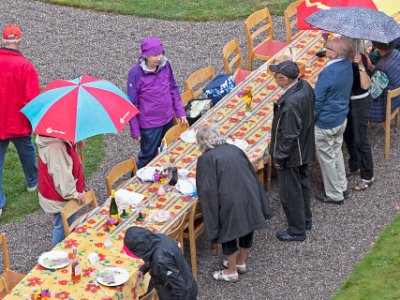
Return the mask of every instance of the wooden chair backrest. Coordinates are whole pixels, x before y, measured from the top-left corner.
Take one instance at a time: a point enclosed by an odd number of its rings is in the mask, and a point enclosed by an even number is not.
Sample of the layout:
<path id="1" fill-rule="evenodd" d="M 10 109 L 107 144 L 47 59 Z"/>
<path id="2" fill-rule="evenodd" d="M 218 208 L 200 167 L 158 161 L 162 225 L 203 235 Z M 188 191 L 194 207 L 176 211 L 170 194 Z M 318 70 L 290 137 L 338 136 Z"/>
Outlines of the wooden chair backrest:
<path id="1" fill-rule="evenodd" d="M 391 106 L 393 97 L 394 98 L 400 96 L 400 86 L 399 88 L 392 90 L 388 90 L 387 94 L 386 109 L 386 114 L 384 126 L 385 128 L 385 159 L 389 161 L 390 147 L 390 135 L 391 121 L 394 117 L 397 125 L 395 126 L 399 126 L 400 108 L 400 107 L 398 107 L 392 112 Z"/>
<path id="2" fill-rule="evenodd" d="M 264 8 L 253 13 L 246 19 L 245 23 L 245 27 L 248 45 L 248 52 L 252 52 L 257 45 L 269 40 L 273 38 L 273 24 L 271 16 L 269 12 L 268 8 Z M 266 35 L 265 39 L 260 39 L 259 35 Z"/>
<path id="3" fill-rule="evenodd" d="M 187 223 L 187 212 L 184 212 L 177 225 L 173 228 L 168 231 L 167 234 L 169 237 L 175 240 L 180 244 L 181 251 L 183 254 L 183 234 L 185 227 Z"/>
<path id="4" fill-rule="evenodd" d="M 150 292 L 141 297 L 139 297 L 139 300 L 154 300 L 158 299 L 156 290 L 154 287 Z"/>
<path id="5" fill-rule="evenodd" d="M 135 175 L 137 171 L 137 167 L 135 159 L 132 157 L 119 163 L 111 169 L 106 178 L 107 193 L 110 195 L 113 188 L 113 184 L 126 174 L 133 172 Z M 121 184 L 115 189 L 121 188 L 120 187 L 125 184 L 125 182 Z"/>
<path id="6" fill-rule="evenodd" d="M 66 204 L 61 212 L 61 216 L 64 228 L 65 236 L 68 236 L 71 232 L 77 225 L 81 219 L 79 219 L 74 222 L 70 225 L 68 223 L 68 218 L 78 211 L 87 206 L 90 205 L 94 208 L 98 207 L 98 203 L 95 195 L 92 189 L 87 192 L 85 192 L 84 197 L 85 197 L 85 201 L 84 205 L 80 206 L 77 201 L 73 200 L 68 201 L 68 203 Z"/>
<path id="7" fill-rule="evenodd" d="M 202 87 L 203 88 L 206 84 L 207 82 L 212 80 L 215 76 L 215 71 L 213 66 L 210 66 L 203 68 L 196 71 L 190 75 L 184 83 L 184 87 L 186 91 L 191 90 L 193 94 L 193 98 L 196 98 L 203 93 Z M 199 85 L 200 87 L 201 88 L 196 89 Z"/>
<path id="8" fill-rule="evenodd" d="M 182 125 L 179 124 L 172 126 L 166 133 L 162 141 L 162 145 L 164 149 L 166 147 L 169 145 L 173 142 L 185 131 L 189 129 L 189 126 L 187 125 Z"/>
<path id="9" fill-rule="evenodd" d="M 299 0 L 297 1 L 292 3 L 288 6 L 284 12 L 285 23 L 286 31 L 286 42 L 288 43 L 291 41 L 292 33 L 293 28 L 298 25 L 297 14 L 297 7 L 305 0 Z"/>
<path id="10" fill-rule="evenodd" d="M 3 262 L 4 266 L 4 270 L 6 271 L 10 269 L 10 264 L 8 248 L 7 243 L 7 239 L 5 234 L 1 233 L 0 236 L 0 243 L 2 248 Z"/>
<path id="11" fill-rule="evenodd" d="M 185 106 L 189 103 L 189 101 L 194 99 L 193 95 L 193 91 L 192 90 L 188 90 L 180 94 L 181 99 L 184 107 Z"/>
<path id="12" fill-rule="evenodd" d="M 242 67 L 242 57 L 238 41 L 235 37 L 225 45 L 223 49 L 223 59 L 226 73 L 236 75 Z M 231 60 L 228 59 L 232 56 Z"/>

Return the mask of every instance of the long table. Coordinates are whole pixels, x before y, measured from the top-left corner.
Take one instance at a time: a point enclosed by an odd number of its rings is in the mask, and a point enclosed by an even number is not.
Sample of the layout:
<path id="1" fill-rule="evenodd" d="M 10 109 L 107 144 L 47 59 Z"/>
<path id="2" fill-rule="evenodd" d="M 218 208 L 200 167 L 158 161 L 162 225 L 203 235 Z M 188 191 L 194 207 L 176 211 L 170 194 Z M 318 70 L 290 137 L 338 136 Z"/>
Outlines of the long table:
<path id="1" fill-rule="evenodd" d="M 128 257 L 122 251 L 122 247 L 125 230 L 133 225 L 143 226 L 155 232 L 166 233 L 180 218 L 184 212 L 188 211 L 197 199 L 183 196 L 173 189 L 166 186 L 167 194 L 161 198 L 157 193 L 160 183 L 144 183 L 135 176 L 126 187 L 145 196 L 143 202 L 145 207 L 144 214 L 148 216 L 154 207 L 158 209 L 168 209 L 172 214 L 172 218 L 164 224 L 156 224 L 148 219 L 141 222 L 136 221 L 138 212 L 134 211 L 117 227 L 110 232 L 112 247 L 105 249 L 104 244 L 106 233 L 103 227 L 108 217 L 108 207 L 103 207 L 72 233 L 53 250 L 71 251 L 71 247 L 77 247 L 81 259 L 82 277 L 80 282 L 73 284 L 70 279 L 70 267 L 54 270 L 48 270 L 37 264 L 5 299 L 24 299 L 36 290 L 45 289 L 51 289 L 53 299 L 100 299 L 104 300 L 119 299 L 135 299 L 143 287 L 137 283 L 135 274 L 142 262 Z M 273 113 L 273 104 L 280 97 L 282 90 L 278 88 L 272 76 L 267 74 L 267 62 L 251 74 L 229 94 L 203 116 L 193 127 L 203 126 L 215 121 L 219 123 L 221 132 L 225 135 L 246 140 L 249 145 L 245 151 L 254 166 L 259 169 L 263 167 L 264 162 L 270 141 L 270 136 Z M 319 74 L 326 62 L 326 58 L 316 58 L 315 53 L 322 47 L 324 42 L 319 31 L 304 31 L 297 34 L 289 46 L 294 48 L 299 61 L 310 64 L 310 71 L 303 77 L 314 85 Z M 179 139 L 170 145 L 151 162 L 149 166 L 163 166 L 171 155 L 175 156 L 177 168 L 188 168 L 190 177 L 195 177 L 196 162 L 201 153 L 195 144 L 187 143 Z M 97 251 L 100 257 L 103 267 L 112 266 L 119 266 L 128 270 L 130 274 L 129 280 L 123 285 L 116 287 L 109 287 L 99 286 L 96 282 L 96 269 L 89 262 L 87 258 L 89 254 Z M 237 93 L 244 88 L 251 88 L 254 96 L 251 115 L 245 115 L 245 105 Z"/>

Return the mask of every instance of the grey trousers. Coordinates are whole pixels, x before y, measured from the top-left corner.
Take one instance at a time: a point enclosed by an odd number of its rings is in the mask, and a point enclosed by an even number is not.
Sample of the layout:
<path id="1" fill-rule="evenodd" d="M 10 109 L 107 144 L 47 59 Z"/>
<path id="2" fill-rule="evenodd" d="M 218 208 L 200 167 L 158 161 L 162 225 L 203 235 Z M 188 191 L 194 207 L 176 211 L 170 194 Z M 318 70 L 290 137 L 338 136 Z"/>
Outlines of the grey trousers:
<path id="1" fill-rule="evenodd" d="M 342 124 L 334 128 L 328 129 L 322 129 L 316 126 L 315 127 L 315 138 L 316 152 L 323 178 L 324 187 L 326 195 L 333 200 L 340 201 L 344 199 L 343 192 L 347 190 L 347 181 L 342 150 L 343 138 L 343 134 L 346 128 L 347 120 L 345 120 Z"/>

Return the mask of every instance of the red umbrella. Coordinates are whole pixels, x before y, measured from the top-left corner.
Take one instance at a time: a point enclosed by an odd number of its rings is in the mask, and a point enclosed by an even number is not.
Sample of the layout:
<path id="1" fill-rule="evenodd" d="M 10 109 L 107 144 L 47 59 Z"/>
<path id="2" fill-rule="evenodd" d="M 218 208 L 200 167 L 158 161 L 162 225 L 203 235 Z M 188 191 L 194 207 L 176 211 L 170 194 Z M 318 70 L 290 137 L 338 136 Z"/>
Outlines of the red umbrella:
<path id="1" fill-rule="evenodd" d="M 26 105 L 21 111 L 25 114 L 32 124 L 33 132 L 38 134 L 61 138 L 73 142 L 77 142 L 98 134 L 111 133 L 119 133 L 129 120 L 139 112 L 135 106 L 131 103 L 127 95 L 109 81 L 94 78 L 84 75 L 72 80 L 57 80 L 52 82 L 35 98 Z"/>

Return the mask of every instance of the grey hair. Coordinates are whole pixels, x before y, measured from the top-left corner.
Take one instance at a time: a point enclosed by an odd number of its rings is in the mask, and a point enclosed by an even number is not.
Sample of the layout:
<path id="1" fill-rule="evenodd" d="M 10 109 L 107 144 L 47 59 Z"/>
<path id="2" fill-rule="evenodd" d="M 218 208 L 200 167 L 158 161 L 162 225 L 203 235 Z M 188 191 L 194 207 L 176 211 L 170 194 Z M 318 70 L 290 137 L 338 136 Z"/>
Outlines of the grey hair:
<path id="1" fill-rule="evenodd" d="M 366 41 L 361 39 L 357 39 L 351 38 L 344 36 L 342 36 L 342 39 L 346 40 L 348 43 L 351 49 L 350 57 L 353 58 L 358 53 L 366 54 Z"/>
<path id="2" fill-rule="evenodd" d="M 208 149 L 212 149 L 216 146 L 225 143 L 225 138 L 220 135 L 219 132 L 218 124 L 217 123 L 213 123 L 209 126 L 204 127 L 200 127 L 197 131 L 196 136 L 196 141 L 199 148 L 201 152 L 205 152 Z"/>

